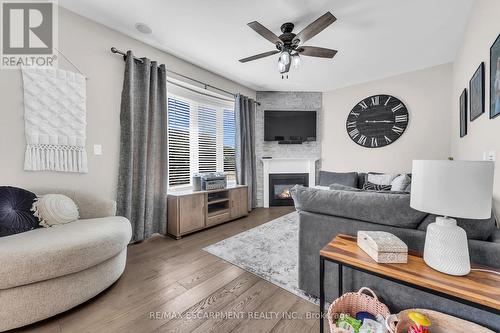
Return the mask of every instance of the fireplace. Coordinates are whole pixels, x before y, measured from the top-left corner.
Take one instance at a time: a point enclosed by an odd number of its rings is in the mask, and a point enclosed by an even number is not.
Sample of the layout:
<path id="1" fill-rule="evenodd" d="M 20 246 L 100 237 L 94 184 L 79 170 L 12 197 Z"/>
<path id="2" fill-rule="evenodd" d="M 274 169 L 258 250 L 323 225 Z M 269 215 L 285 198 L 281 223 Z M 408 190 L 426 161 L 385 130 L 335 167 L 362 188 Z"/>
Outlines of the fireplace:
<path id="1" fill-rule="evenodd" d="M 293 200 L 290 193 L 290 190 L 293 186 L 298 185 L 308 186 L 309 174 L 305 173 L 290 173 L 286 174 L 269 174 L 269 206 L 293 206 Z"/>

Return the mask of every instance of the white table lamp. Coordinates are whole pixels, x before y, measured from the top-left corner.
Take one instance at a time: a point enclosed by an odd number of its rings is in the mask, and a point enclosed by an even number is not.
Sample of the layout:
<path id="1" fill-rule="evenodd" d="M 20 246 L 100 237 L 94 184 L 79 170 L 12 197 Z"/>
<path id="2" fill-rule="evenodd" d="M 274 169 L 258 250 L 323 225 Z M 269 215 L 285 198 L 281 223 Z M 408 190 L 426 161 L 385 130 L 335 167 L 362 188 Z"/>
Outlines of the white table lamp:
<path id="1" fill-rule="evenodd" d="M 430 224 L 427 228 L 424 251 L 424 260 L 426 264 L 438 271 L 452 275 L 467 275 L 470 271 L 470 263 L 466 231 L 458 226 L 456 220 L 451 217 L 474 219 L 486 219 L 491 218 L 494 165 L 492 161 L 460 161 L 438 160 L 414 160 L 412 170 L 411 199 L 410 206 L 417 210 L 443 216 L 436 218 L 436 222 Z"/>

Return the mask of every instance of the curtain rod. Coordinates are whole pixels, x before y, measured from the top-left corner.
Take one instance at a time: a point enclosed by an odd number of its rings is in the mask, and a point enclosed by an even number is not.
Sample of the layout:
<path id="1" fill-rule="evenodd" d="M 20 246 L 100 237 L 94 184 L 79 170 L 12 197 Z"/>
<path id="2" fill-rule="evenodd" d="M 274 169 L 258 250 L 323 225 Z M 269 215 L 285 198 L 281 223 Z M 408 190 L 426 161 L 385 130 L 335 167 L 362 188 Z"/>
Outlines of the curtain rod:
<path id="1" fill-rule="evenodd" d="M 197 83 L 203 85 L 205 90 L 207 90 L 207 88 L 211 88 L 225 93 L 230 95 L 236 98 L 236 94 L 233 93 L 228 91 L 211 85 L 193 78 L 187 76 L 168 69 L 166 71 L 172 74 L 179 76 Z M 115 47 L 111 47 L 111 52 L 114 53 L 119 54 L 125 57 L 126 57 L 126 52 L 119 50 Z M 138 61 L 142 62 L 142 59 L 134 56 L 134 59 Z M 260 105 L 260 103 L 256 101 L 254 102 L 258 105 Z"/>

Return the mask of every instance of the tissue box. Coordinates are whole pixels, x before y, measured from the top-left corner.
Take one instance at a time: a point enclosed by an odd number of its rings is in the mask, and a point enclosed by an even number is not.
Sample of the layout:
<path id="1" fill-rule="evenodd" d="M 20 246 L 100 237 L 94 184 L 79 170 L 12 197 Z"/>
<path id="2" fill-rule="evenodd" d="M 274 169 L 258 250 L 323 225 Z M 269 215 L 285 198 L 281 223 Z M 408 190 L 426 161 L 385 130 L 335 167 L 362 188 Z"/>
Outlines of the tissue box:
<path id="1" fill-rule="evenodd" d="M 358 231 L 357 238 L 357 245 L 372 258 L 378 263 L 407 263 L 408 246 L 403 241 L 391 233 L 379 231 Z"/>

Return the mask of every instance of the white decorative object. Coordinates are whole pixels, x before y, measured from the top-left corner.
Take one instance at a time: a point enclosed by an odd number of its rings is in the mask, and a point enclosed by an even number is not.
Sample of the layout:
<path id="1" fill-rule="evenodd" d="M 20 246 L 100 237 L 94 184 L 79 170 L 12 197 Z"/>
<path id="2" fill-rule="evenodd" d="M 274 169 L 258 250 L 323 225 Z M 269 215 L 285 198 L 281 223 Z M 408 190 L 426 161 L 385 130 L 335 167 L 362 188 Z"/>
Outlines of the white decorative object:
<path id="1" fill-rule="evenodd" d="M 378 263 L 407 263 L 408 246 L 403 241 L 391 233 L 379 231 L 358 231 L 357 236 L 357 245 Z"/>
<path id="2" fill-rule="evenodd" d="M 78 208 L 72 199 L 64 195 L 58 194 L 48 194 L 39 198 L 34 202 L 32 210 L 34 214 L 39 220 L 42 227 L 49 227 L 61 224 L 64 224 L 75 221 L 79 218 Z"/>
<path id="3" fill-rule="evenodd" d="M 85 149 L 86 133 L 86 86 L 85 77 L 79 74 L 62 70 L 49 68 L 23 67 L 22 71 L 24 91 L 25 129 L 27 146 L 26 147 L 24 170 L 44 170 L 74 172 L 88 172 L 87 157 Z"/>
<path id="4" fill-rule="evenodd" d="M 316 184 L 316 161 L 319 159 L 311 158 L 270 158 L 266 159 L 262 159 L 263 167 L 263 183 L 264 207 L 269 209 L 269 174 L 290 173 L 306 173 L 309 175 L 308 182 L 311 186 Z"/>
<path id="5" fill-rule="evenodd" d="M 441 272 L 452 275 L 467 275 L 470 271 L 470 263 L 466 233 L 463 229 L 457 226 L 457 221 L 449 216 L 473 219 L 487 219 L 491 217 L 494 163 L 489 161 L 457 161 L 435 160 L 415 160 L 413 163 L 412 178 L 411 207 L 418 210 L 444 216 L 436 218 L 436 222 L 428 225 L 424 250 L 424 261 L 431 267 Z"/>
<path id="6" fill-rule="evenodd" d="M 408 186 L 411 182 L 411 180 L 409 176 L 405 174 L 402 174 L 398 176 L 391 182 L 391 191 L 404 191 Z"/>

